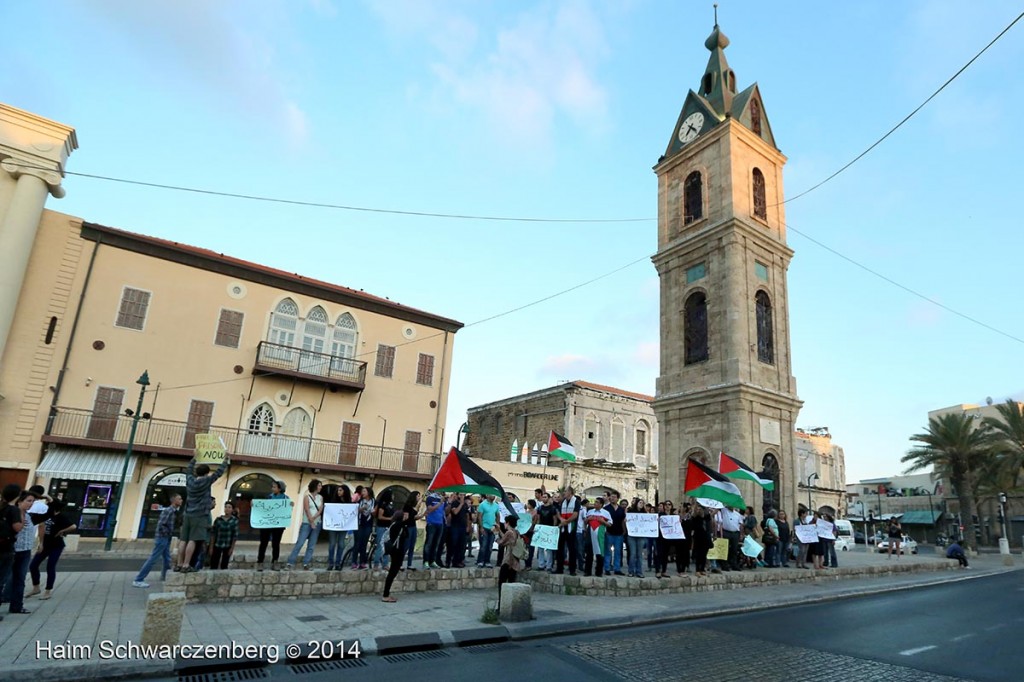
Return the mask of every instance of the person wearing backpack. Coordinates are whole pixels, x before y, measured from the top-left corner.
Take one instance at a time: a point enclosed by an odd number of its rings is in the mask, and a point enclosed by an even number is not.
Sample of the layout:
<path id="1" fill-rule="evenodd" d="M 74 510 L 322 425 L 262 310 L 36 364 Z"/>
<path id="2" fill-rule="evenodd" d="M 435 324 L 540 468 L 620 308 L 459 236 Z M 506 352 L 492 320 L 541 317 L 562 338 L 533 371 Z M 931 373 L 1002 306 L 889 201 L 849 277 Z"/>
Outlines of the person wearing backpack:
<path id="1" fill-rule="evenodd" d="M 414 490 L 409 496 L 403 509 L 394 513 L 389 517 L 390 523 L 386 530 L 386 534 L 383 539 L 383 551 L 390 557 L 390 562 L 381 601 L 394 604 L 397 600 L 390 593 L 395 578 L 402 568 L 402 560 L 406 553 L 408 541 L 410 537 L 409 528 L 414 527 L 418 518 L 416 509 L 419 505 L 420 493 Z M 384 491 L 382 498 L 390 492 Z"/>
<path id="2" fill-rule="evenodd" d="M 506 530 L 498 542 L 499 546 L 506 548 L 499 572 L 498 581 L 499 597 L 498 602 L 500 606 L 500 596 L 502 585 L 509 582 L 515 582 L 523 560 L 527 554 L 525 544 L 517 529 L 518 517 L 511 514 L 505 518 Z"/>

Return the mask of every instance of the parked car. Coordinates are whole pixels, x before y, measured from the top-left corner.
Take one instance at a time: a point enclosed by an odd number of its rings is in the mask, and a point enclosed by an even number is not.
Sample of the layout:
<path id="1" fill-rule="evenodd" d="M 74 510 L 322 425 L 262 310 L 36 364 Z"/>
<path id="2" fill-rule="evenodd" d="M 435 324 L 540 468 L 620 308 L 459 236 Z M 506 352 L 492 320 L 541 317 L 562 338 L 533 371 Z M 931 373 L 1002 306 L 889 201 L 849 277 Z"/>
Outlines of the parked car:
<path id="1" fill-rule="evenodd" d="M 843 536 L 841 535 L 836 538 L 835 547 L 837 551 L 849 551 L 855 548 L 855 544 L 850 536 Z"/>
<path id="2" fill-rule="evenodd" d="M 904 535 L 899 550 L 900 554 L 910 553 L 911 554 L 917 554 L 918 551 L 917 542 L 908 536 Z M 885 538 L 877 543 L 877 549 L 880 553 L 889 551 L 889 539 Z"/>
<path id="3" fill-rule="evenodd" d="M 865 544 L 865 534 L 860 531 L 855 531 L 854 534 L 855 544 Z"/>

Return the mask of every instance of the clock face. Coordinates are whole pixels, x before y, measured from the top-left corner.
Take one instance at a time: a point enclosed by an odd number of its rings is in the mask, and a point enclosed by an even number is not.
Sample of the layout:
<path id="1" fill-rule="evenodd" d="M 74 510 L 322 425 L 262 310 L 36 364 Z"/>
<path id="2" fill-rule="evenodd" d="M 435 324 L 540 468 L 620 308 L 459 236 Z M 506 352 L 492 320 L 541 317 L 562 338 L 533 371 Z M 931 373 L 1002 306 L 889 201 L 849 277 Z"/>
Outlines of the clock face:
<path id="1" fill-rule="evenodd" d="M 678 136 L 680 142 L 684 144 L 688 143 L 697 137 L 703 127 L 705 118 L 701 112 L 696 112 L 691 114 L 684 120 L 679 129 Z"/>

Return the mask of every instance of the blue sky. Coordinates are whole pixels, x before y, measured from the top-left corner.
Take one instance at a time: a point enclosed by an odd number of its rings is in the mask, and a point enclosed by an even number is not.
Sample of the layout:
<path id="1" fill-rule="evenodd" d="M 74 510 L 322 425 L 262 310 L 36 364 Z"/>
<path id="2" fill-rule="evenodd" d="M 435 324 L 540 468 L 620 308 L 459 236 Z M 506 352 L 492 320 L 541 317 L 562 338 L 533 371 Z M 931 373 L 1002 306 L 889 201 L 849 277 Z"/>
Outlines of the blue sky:
<path id="1" fill-rule="evenodd" d="M 76 127 L 81 147 L 68 164 L 72 171 L 245 193 L 377 208 L 450 213 L 553 218 L 652 218 L 656 215 L 654 163 L 664 151 L 688 89 L 696 87 L 708 57 L 702 43 L 712 28 L 711 2 L 507 2 L 205 1 L 147 2 L 85 0 L 53 3 L 44 15 L 34 3 L 4 3 L 0 24 L 35 28 L 7 32 L 1 48 L 0 99 Z M 510 223 L 344 212 L 198 196 L 69 177 L 67 197 L 48 206 L 97 222 L 189 243 L 367 291 L 470 323 L 576 285 L 655 252 L 656 223 Z M 1018 338 L 1024 338 L 1020 285 L 1022 142 L 1024 23 L 1018 25 L 914 119 L 846 173 L 786 207 L 791 226 L 905 285 Z M 722 0 L 718 13 L 740 89 L 757 80 L 778 144 L 787 156 L 786 193 L 791 197 L 842 166 L 902 118 L 1019 14 L 1019 2 L 754 3 Z M 804 404 L 798 426 L 828 426 L 846 453 L 848 480 L 896 473 L 909 436 L 923 428 L 930 408 L 1024 395 L 1020 343 L 959 318 L 880 280 L 791 232 L 788 241 L 796 252 L 789 274 L 794 370 Z M 467 407 L 578 378 L 653 394 L 658 368 L 658 279 L 647 259 L 603 280 L 539 305 L 465 330 L 456 339 L 447 434 L 455 434 Z"/>

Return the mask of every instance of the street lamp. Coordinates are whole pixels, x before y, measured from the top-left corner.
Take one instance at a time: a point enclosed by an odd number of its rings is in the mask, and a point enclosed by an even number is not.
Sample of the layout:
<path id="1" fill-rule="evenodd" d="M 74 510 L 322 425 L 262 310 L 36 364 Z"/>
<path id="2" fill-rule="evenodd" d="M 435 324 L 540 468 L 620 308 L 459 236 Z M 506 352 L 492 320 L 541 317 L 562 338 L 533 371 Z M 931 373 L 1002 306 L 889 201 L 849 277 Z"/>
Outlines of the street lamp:
<path id="1" fill-rule="evenodd" d="M 123 496 L 126 483 L 127 471 L 131 460 L 138 423 L 142 416 L 142 410 L 146 387 L 150 385 L 148 370 L 145 370 L 136 383 L 141 386 L 137 407 L 134 413 L 129 412 L 132 421 L 118 488 L 114 496 L 108 515 L 108 523 L 104 551 L 111 551 L 120 503 Z"/>
<path id="2" fill-rule="evenodd" d="M 461 439 L 463 434 L 470 434 L 470 429 L 468 421 L 462 424 L 457 432 L 457 440 L 456 449 L 461 450 Z"/>
<path id="3" fill-rule="evenodd" d="M 932 505 L 932 495 L 927 488 L 923 488 L 923 489 L 929 500 L 929 514 L 928 521 L 930 526 L 934 529 L 934 508 Z"/>
<path id="4" fill-rule="evenodd" d="M 811 491 L 812 481 L 819 480 L 819 476 L 817 472 L 809 474 L 807 481 L 808 495 L 808 511 L 813 511 L 812 506 Z"/>

